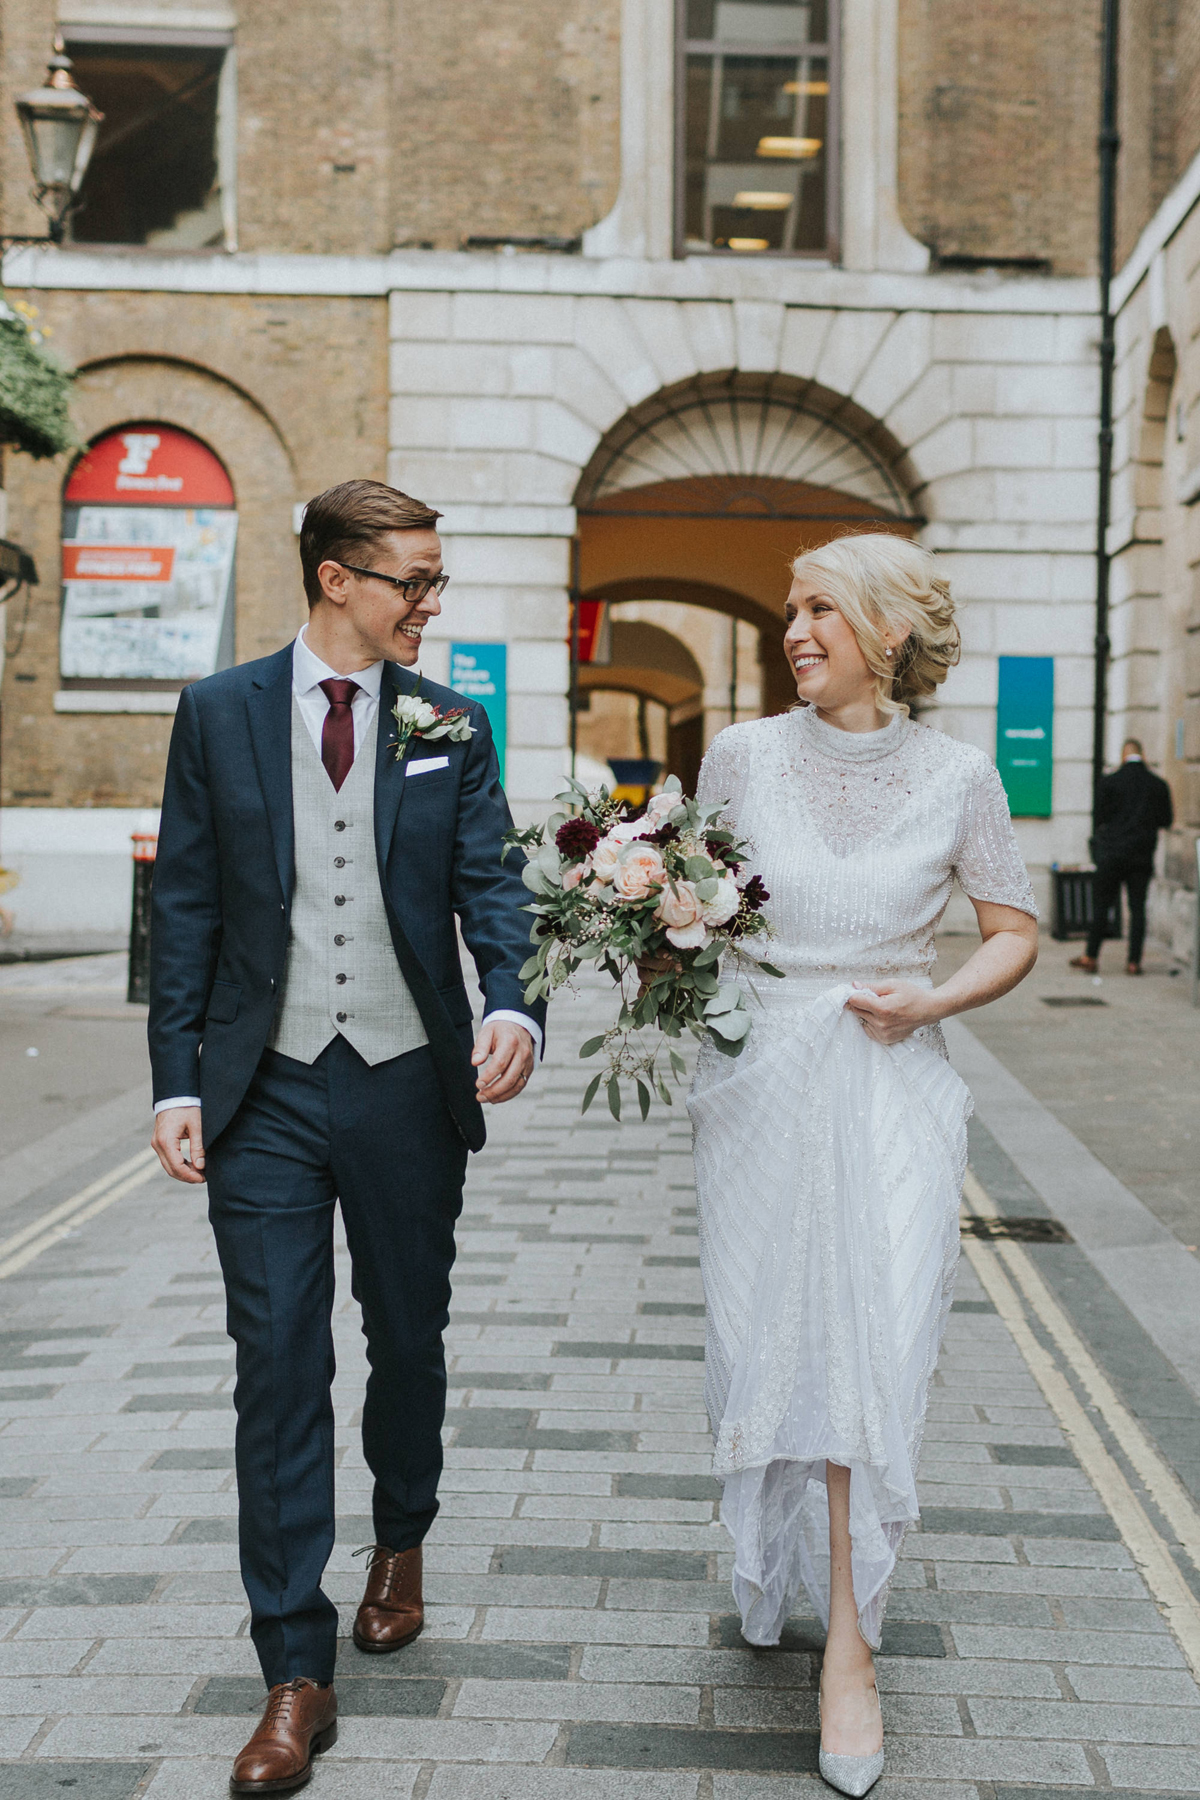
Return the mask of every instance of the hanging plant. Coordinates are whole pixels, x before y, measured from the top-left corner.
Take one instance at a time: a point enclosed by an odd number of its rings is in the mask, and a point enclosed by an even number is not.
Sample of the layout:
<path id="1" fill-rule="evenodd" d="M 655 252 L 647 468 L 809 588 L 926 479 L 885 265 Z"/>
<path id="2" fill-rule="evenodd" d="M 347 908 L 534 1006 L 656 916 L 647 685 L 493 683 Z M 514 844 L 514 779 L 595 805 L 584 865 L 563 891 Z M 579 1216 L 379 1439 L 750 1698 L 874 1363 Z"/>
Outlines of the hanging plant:
<path id="1" fill-rule="evenodd" d="M 0 445 L 12 447 L 36 458 L 48 458 L 80 446 L 80 440 L 70 420 L 68 405 L 73 376 L 43 345 L 43 333 L 36 328 L 36 310 L 23 302 L 11 303 L 0 297 Z"/>

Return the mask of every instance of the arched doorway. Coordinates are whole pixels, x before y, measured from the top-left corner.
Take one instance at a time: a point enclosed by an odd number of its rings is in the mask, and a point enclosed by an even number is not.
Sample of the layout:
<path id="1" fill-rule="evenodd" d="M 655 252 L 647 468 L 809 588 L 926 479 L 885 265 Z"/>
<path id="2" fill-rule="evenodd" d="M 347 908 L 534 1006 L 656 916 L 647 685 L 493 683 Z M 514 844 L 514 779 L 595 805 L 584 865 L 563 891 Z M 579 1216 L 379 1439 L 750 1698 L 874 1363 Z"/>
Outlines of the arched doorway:
<path id="1" fill-rule="evenodd" d="M 635 603 L 614 607 L 600 658 L 582 666 L 578 673 L 578 748 L 599 763 L 630 754 L 657 762 L 665 773 L 677 774 L 686 791 L 694 791 L 702 755 L 706 676 L 686 626 L 673 631 L 635 616 L 639 609 Z M 710 615 L 701 615 L 701 623 L 708 624 Z"/>
<path id="2" fill-rule="evenodd" d="M 700 751 L 729 719 L 781 712 L 794 701 L 794 686 L 780 647 L 790 562 L 800 548 L 813 547 L 849 529 L 875 528 L 914 533 L 922 523 L 909 499 L 914 484 L 901 448 L 877 421 L 843 398 L 797 378 L 728 373 L 693 378 L 662 391 L 626 415 L 599 444 L 577 489 L 578 539 L 576 591 L 581 600 L 606 601 L 616 624 L 631 607 L 639 623 L 672 631 L 668 609 L 703 609 L 725 616 L 729 701 L 714 698 L 721 684 L 705 681 L 709 697 L 700 728 Z M 750 694 L 745 693 L 745 635 L 737 622 L 751 629 L 748 652 L 757 662 Z M 594 679 L 582 662 L 574 685 L 586 696 Z"/>

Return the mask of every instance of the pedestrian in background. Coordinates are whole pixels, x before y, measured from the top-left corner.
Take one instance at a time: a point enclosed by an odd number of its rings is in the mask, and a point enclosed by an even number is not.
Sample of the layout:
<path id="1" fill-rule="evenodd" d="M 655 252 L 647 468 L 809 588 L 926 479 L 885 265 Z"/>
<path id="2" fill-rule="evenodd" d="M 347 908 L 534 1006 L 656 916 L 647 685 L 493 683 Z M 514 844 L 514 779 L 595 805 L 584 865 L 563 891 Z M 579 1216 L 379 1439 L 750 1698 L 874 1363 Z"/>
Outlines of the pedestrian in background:
<path id="1" fill-rule="evenodd" d="M 1093 919 L 1085 952 L 1071 961 L 1071 966 L 1094 973 L 1098 968 L 1105 921 L 1124 884 L 1130 912 L 1127 974 L 1140 975 L 1146 924 L 1146 899 L 1152 872 L 1158 832 L 1173 825 L 1173 803 L 1168 783 L 1147 769 L 1140 741 L 1128 738 L 1123 745 L 1121 767 L 1100 781 L 1093 852 L 1096 863 Z"/>

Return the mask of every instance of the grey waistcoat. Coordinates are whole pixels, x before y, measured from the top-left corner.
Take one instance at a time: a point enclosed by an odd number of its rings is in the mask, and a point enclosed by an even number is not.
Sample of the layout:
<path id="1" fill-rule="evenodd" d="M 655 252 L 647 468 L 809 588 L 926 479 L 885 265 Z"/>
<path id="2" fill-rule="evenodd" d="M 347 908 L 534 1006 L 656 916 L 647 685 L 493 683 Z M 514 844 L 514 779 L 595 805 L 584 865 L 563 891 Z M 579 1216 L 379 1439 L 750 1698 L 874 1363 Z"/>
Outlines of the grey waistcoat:
<path id="1" fill-rule="evenodd" d="M 380 887 L 374 835 L 374 791 L 378 710 L 340 792 L 335 792 L 293 696 L 291 742 L 295 853 L 295 880 L 284 983 L 270 1040 L 274 1050 L 310 1065 L 339 1032 L 371 1066 L 428 1043 L 420 1016 L 397 962 Z"/>

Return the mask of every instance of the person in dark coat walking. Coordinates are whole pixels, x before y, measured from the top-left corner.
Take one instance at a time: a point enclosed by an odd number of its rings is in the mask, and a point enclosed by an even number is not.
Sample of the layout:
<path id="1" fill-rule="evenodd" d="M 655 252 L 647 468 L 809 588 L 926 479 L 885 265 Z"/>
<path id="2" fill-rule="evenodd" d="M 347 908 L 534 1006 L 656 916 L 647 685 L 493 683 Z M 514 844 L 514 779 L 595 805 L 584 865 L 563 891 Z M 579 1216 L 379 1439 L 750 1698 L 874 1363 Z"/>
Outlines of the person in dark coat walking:
<path id="1" fill-rule="evenodd" d="M 1158 832 L 1173 825 L 1172 795 L 1166 782 L 1146 768 L 1141 742 L 1130 738 L 1123 746 L 1121 768 L 1103 778 L 1099 787 L 1094 845 L 1096 868 L 1094 887 L 1094 915 L 1085 953 L 1071 960 L 1071 966 L 1091 972 L 1097 971 L 1105 918 L 1125 885 L 1130 916 L 1127 973 L 1140 976 L 1146 925 L 1146 898 L 1151 877 Z"/>

